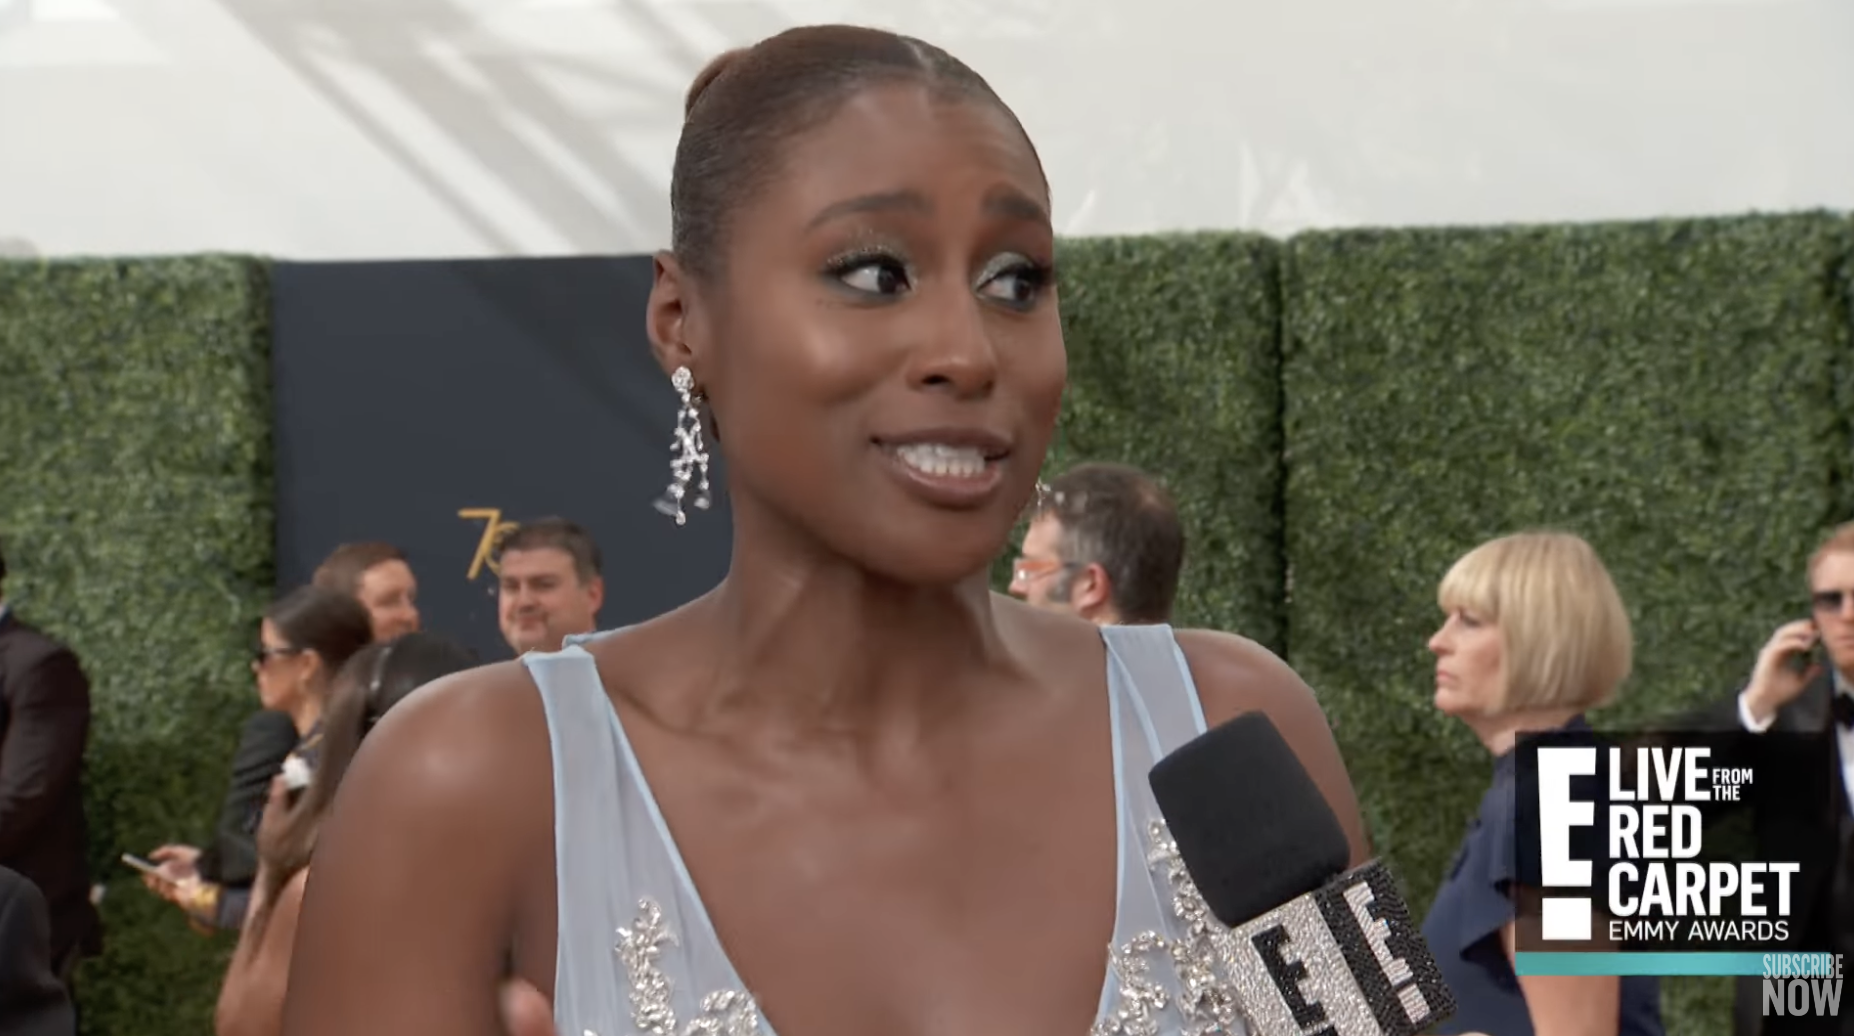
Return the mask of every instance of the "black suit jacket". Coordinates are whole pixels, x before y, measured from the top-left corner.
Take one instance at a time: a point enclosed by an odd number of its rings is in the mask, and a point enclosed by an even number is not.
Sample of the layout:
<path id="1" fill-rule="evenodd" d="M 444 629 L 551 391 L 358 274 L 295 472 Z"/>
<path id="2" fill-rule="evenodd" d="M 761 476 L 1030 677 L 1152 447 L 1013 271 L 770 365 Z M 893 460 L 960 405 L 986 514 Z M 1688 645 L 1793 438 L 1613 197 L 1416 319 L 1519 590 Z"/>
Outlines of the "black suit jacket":
<path id="1" fill-rule="evenodd" d="M 1768 732 L 1823 735 L 1835 749 L 1828 771 L 1814 778 L 1828 783 L 1829 814 L 1812 827 L 1796 823 L 1775 823 L 1760 815 L 1756 830 L 1761 857 L 1777 860 L 1815 861 L 1817 880 L 1796 887 L 1792 916 L 1803 922 L 1800 945 L 1808 950 L 1827 948 L 1854 955 L 1854 812 L 1850 811 L 1832 713 L 1833 676 L 1824 671 L 1798 698 L 1778 711 Z M 1752 977 L 1738 979 L 1734 1010 L 1734 1031 L 1738 1036 L 1829 1033 L 1838 1036 L 1854 1036 L 1854 1012 L 1844 1000 L 1840 1020 L 1761 1018 L 1762 980 Z M 1717 731 L 1745 730 L 1739 711 L 1740 689 L 1724 700 L 1688 717 L 1687 727 Z M 1771 772 L 1784 766 L 1781 760 L 1744 760 L 1757 771 Z M 1771 749 L 1780 750 L 1780 744 L 1768 743 Z"/>
<path id="2" fill-rule="evenodd" d="M 212 840 L 203 847 L 197 866 L 203 879 L 231 887 L 251 885 L 257 870 L 256 832 L 271 782 L 300 738 L 287 713 L 267 710 L 255 713 L 244 723 L 233 758 L 231 778 Z"/>
<path id="3" fill-rule="evenodd" d="M 52 970 L 48 911 L 44 898 L 33 883 L 9 869 L 0 868 L 0 1036 L 74 1036 L 76 1021 L 68 993 Z"/>
<path id="4" fill-rule="evenodd" d="M 50 906 L 53 954 L 61 959 L 76 948 L 91 953 L 100 948 L 100 921 L 89 896 L 91 882 L 86 859 L 87 835 L 81 779 L 91 714 L 89 683 L 74 653 L 7 612 L 0 620 L 0 863 L 35 883 Z"/>

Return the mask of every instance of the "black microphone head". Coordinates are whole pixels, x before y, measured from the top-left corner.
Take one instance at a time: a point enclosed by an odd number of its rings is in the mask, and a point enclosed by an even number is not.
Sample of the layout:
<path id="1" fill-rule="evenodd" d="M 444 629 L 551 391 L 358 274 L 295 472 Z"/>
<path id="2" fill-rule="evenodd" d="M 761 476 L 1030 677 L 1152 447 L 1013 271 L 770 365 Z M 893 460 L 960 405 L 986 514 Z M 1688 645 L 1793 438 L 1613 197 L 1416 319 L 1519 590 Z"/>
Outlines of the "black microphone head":
<path id="1" fill-rule="evenodd" d="M 1351 851 L 1343 829 L 1314 782 L 1270 720 L 1258 711 L 1238 716 L 1183 745 L 1152 768 L 1148 781 L 1189 875 L 1217 919 L 1232 927 L 1318 888 L 1347 869 Z"/>

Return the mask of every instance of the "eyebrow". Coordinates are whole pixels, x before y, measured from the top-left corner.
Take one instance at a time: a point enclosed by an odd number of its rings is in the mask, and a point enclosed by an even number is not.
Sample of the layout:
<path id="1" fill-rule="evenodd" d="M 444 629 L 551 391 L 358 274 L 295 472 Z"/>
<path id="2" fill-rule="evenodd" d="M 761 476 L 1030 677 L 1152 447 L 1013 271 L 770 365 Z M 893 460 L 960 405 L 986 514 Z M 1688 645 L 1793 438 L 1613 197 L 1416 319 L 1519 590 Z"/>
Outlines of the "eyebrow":
<path id="1" fill-rule="evenodd" d="M 904 190 L 866 195 L 831 204 L 820 211 L 809 223 L 808 229 L 813 229 L 830 221 L 852 215 L 898 211 L 929 215 L 933 212 L 933 204 L 927 197 L 917 191 Z M 1044 206 L 1014 188 L 1000 187 L 992 190 L 984 197 L 983 206 L 988 215 L 1049 226 L 1050 218 Z"/>
<path id="2" fill-rule="evenodd" d="M 930 214 L 933 207 L 926 197 L 917 192 L 906 190 L 867 195 L 835 203 L 824 208 L 811 220 L 808 228 L 815 228 L 832 220 L 852 215 L 889 211 L 909 211 L 922 214 Z"/>
<path id="3" fill-rule="evenodd" d="M 984 200 L 984 207 L 988 213 L 1004 218 L 1035 223 L 1047 226 L 1051 222 L 1049 214 L 1043 205 L 1013 188 L 999 187 L 989 191 Z"/>

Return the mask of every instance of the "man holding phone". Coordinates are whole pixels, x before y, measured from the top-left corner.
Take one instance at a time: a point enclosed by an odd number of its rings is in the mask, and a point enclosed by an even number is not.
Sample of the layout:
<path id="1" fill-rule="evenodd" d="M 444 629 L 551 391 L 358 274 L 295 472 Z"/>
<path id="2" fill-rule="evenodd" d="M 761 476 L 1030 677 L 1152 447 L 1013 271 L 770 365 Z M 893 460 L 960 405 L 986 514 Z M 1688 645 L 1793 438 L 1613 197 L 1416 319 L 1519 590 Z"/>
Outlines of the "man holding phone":
<path id="1" fill-rule="evenodd" d="M 1854 522 L 1839 526 L 1814 553 L 1808 568 L 1812 616 L 1779 626 L 1760 650 L 1749 680 L 1732 700 L 1709 712 L 1707 727 L 1833 736 L 1833 773 L 1823 776 L 1830 782 L 1833 816 L 1823 819 L 1836 847 L 1830 878 L 1812 889 L 1799 889 L 1795 916 L 1809 923 L 1801 945 L 1854 955 L 1854 765 Z M 1735 1036 L 1801 1033 L 1854 1036 L 1854 1010 L 1843 1009 L 1838 1019 L 1762 1017 L 1760 981 L 1740 978 L 1734 1010 Z M 1759 829 L 1759 850 L 1771 859 L 1792 859 L 1808 850 L 1802 842 L 1820 837 L 1818 833 Z"/>

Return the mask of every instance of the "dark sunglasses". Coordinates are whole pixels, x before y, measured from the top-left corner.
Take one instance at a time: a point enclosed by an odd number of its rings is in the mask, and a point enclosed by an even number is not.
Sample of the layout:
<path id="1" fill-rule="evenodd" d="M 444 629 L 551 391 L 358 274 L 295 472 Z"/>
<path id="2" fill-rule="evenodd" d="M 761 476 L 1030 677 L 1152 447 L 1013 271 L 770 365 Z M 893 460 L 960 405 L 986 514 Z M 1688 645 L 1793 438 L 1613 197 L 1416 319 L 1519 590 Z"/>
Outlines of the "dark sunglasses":
<path id="1" fill-rule="evenodd" d="M 1814 609 L 1818 611 L 1842 611 L 1845 601 L 1854 591 L 1833 590 L 1813 592 L 1811 599 Z"/>
<path id="2" fill-rule="evenodd" d="M 287 657 L 299 654 L 302 649 L 293 647 L 285 648 L 273 648 L 260 646 L 255 652 L 252 660 L 253 664 L 261 667 L 270 659 L 274 657 Z"/>

